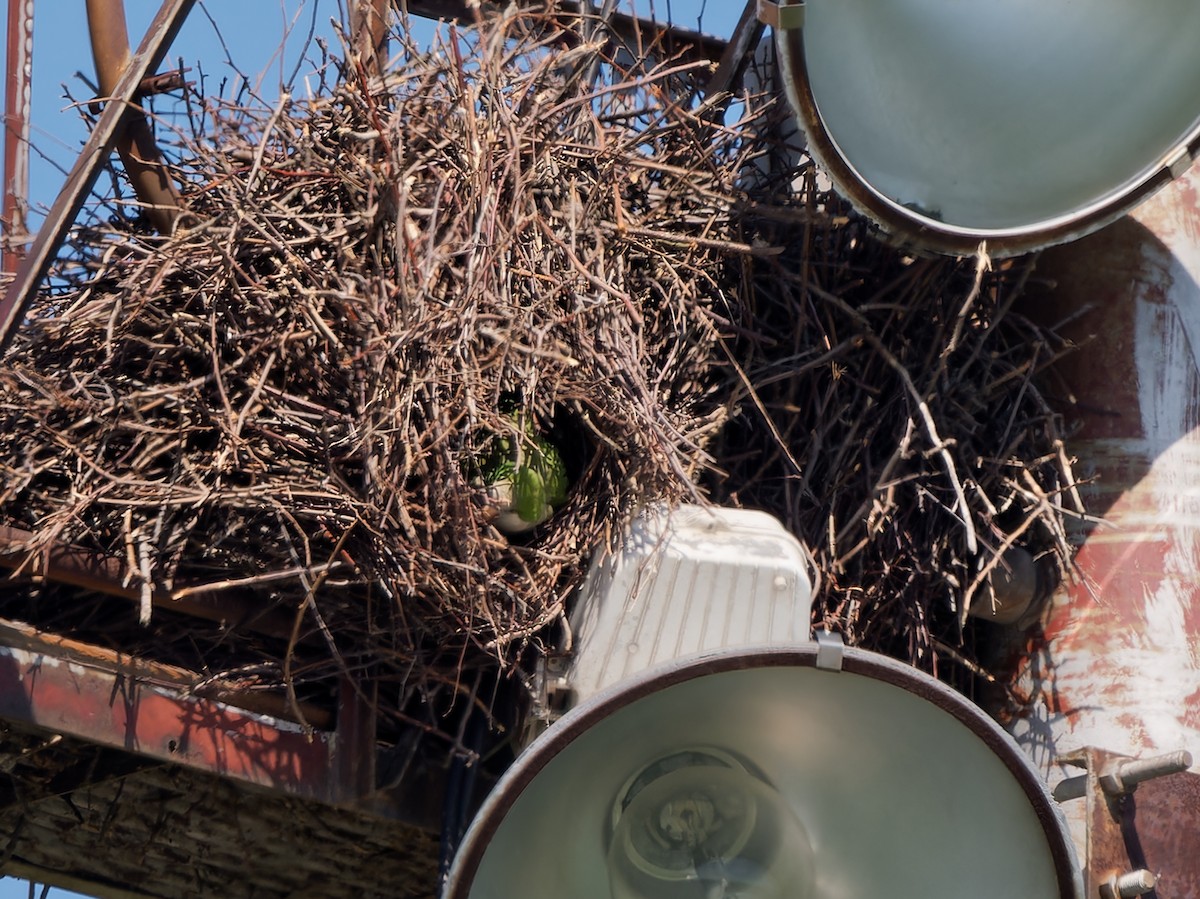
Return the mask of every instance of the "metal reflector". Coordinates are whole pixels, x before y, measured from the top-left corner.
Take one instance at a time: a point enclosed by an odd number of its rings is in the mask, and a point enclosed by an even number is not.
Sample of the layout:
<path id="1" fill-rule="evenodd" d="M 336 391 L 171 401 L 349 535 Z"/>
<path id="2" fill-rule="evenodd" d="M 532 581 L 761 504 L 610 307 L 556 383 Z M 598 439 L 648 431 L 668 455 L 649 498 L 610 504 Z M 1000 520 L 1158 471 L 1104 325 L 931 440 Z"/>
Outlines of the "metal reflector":
<path id="1" fill-rule="evenodd" d="M 933 679 L 875 654 L 807 645 L 795 648 L 743 648 L 701 655 L 626 679 L 576 708 L 539 737 L 504 776 L 470 829 L 447 884 L 447 899 L 658 899 L 710 897 L 892 899 L 1065 899 L 1081 895 L 1071 847 L 1042 782 L 1007 735 L 974 706 Z"/>
<path id="2" fill-rule="evenodd" d="M 1094 231 L 1188 168 L 1200 145 L 1200 55 L 1195 49 L 1200 32 L 1200 5 L 1192 0 L 1160 0 L 1148 5 L 1116 0 L 1007 0 L 998 4 L 943 0 L 807 0 L 778 10 L 803 9 L 803 16 L 782 16 L 776 36 L 786 90 L 814 154 L 844 195 L 881 226 L 922 249 L 952 253 L 971 252 L 985 239 L 992 255 L 1010 255 L 1054 244 Z"/>

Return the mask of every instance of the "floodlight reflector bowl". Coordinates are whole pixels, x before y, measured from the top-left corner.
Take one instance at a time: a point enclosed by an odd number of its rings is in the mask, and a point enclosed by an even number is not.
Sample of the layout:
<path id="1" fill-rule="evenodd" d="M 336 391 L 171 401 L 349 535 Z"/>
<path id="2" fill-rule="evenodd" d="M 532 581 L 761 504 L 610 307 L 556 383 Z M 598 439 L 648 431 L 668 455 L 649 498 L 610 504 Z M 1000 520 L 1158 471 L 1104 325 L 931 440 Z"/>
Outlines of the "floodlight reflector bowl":
<path id="1" fill-rule="evenodd" d="M 446 899 L 612 899 L 609 863 L 614 799 L 647 764 L 676 752 L 707 746 L 741 759 L 782 797 L 812 846 L 813 897 L 920 899 L 1009 899 L 1079 899 L 1079 874 L 1069 837 L 1041 778 L 1008 735 L 975 706 L 949 688 L 910 667 L 871 653 L 846 648 L 840 672 L 816 668 L 817 646 L 739 648 L 701 655 L 644 672 L 589 699 L 542 734 L 516 761 L 483 804 L 458 853 L 445 892 Z"/>
<path id="2" fill-rule="evenodd" d="M 986 4 L 949 0 L 805 0 L 803 27 L 775 32 L 783 83 L 812 153 L 844 196 L 887 230 L 920 249 L 954 254 L 971 253 L 985 240 L 992 255 L 1015 255 L 1079 237 L 1112 221 L 1186 169 L 1200 148 L 1200 56 L 1194 49 L 1200 30 L 1200 5 L 1191 0 L 1162 0 L 1150 5 L 1107 0 L 1072 3 L 1023 0 Z"/>

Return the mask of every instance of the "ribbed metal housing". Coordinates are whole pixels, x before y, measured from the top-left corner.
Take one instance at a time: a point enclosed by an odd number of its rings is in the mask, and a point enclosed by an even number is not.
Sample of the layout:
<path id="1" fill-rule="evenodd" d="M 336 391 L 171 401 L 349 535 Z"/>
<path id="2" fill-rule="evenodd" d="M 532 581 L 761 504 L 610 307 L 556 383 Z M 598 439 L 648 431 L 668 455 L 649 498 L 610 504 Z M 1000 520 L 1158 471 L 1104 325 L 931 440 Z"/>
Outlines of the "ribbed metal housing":
<path id="1" fill-rule="evenodd" d="M 578 701 L 647 668 L 695 653 L 738 646 L 795 644 L 810 641 L 811 585 L 806 554 L 797 540 L 773 517 L 757 511 L 685 506 L 668 511 L 656 507 L 638 518 L 618 551 L 596 561 L 571 615 L 571 627 L 578 640 L 567 679 Z"/>

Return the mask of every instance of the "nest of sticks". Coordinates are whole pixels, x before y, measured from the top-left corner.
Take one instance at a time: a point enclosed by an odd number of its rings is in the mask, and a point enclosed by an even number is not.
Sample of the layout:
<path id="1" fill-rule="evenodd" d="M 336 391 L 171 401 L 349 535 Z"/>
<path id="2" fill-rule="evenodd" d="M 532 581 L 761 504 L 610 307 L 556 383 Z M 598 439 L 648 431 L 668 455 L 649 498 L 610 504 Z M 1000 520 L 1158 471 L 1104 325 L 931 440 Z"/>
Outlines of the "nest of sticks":
<path id="1" fill-rule="evenodd" d="M 272 104 L 188 93 L 173 128 L 159 130 L 188 209 L 174 237 L 150 235 L 118 178 L 73 239 L 0 373 L 0 518 L 29 532 L 0 612 L 254 688 L 317 696 L 341 673 L 382 684 L 380 709 L 399 718 L 431 684 L 450 690 L 540 649 L 594 550 L 609 543 L 644 502 L 718 499 L 773 511 L 810 545 L 822 575 L 818 615 L 857 642 L 934 669 L 941 653 L 973 665 L 959 614 L 1009 546 L 1020 545 L 1066 571 L 1070 555 L 1060 498 L 1073 484 L 1056 417 L 1030 380 L 1058 344 L 1010 310 L 1026 268 L 912 259 L 873 240 L 768 124 L 781 113 L 777 97 L 742 97 L 742 119 L 719 125 L 686 95 L 705 71 L 648 52 L 620 53 L 550 18 L 525 13 L 481 23 L 469 39 L 452 30 L 378 79 L 330 60 L 316 99 Z M 516 537 L 498 531 L 476 472 L 481 451 L 513 430 L 553 442 L 563 457 L 570 489 L 549 520 Z M 134 607 L 36 578 L 52 546 L 80 546 L 118 565 Z M 171 613 L 172 603 L 197 596 L 236 599 L 245 616 L 214 628 Z M 761 187 L 745 176 L 751 164 L 787 167 Z M 270 612 L 284 624 L 255 628 Z"/>
<path id="2" fill-rule="evenodd" d="M 920 258 L 878 240 L 798 150 L 777 145 L 764 152 L 766 177 L 745 224 L 748 239 L 778 247 L 779 255 L 755 261 L 749 272 L 742 332 L 733 343 L 740 404 L 714 452 L 730 473 L 721 486 L 724 499 L 771 510 L 807 543 L 823 581 L 813 618 L 853 643 L 900 658 L 970 690 L 975 679 L 996 680 L 980 661 L 990 654 L 967 625 L 970 610 L 989 620 L 997 602 L 1025 589 L 1034 601 L 1016 623 L 1023 628 L 1036 627 L 1044 601 L 1060 582 L 1073 577 L 1074 534 L 1086 513 L 1065 441 L 1067 426 L 1056 396 L 1043 394 L 1048 367 L 1075 347 L 1024 314 L 1021 298 L 1036 266 L 1034 257 L 992 264 L 983 245 L 972 259 Z M 789 186 L 787 196 L 771 196 L 781 183 Z"/>
<path id="3" fill-rule="evenodd" d="M 190 95 L 183 120 L 162 141 L 183 189 L 187 213 L 171 239 L 148 235 L 136 211 L 115 192 L 76 233 L 53 290 L 42 295 L 0 375 L 2 517 L 34 534 L 22 573 L 34 573 L 49 546 L 78 545 L 123 562 L 125 583 L 143 595 L 139 611 L 54 621 L 59 606 L 43 601 L 37 617 L 69 632 L 105 630 L 167 661 L 205 670 L 279 659 L 277 677 L 320 679 L 339 669 L 404 682 L 458 680 L 465 672 L 512 659 L 558 618 L 592 551 L 606 544 L 641 502 L 695 498 L 706 447 L 724 419 L 717 340 L 730 298 L 722 260 L 750 249 L 732 240 L 738 147 L 733 131 L 715 132 L 675 97 L 693 66 L 606 65 L 593 77 L 606 43 L 588 44 L 549 18 L 496 19 L 469 37 L 451 32 L 379 79 L 350 65 L 311 101 L 265 104 Z M 475 468 L 489 445 L 516 430 L 555 444 L 570 482 L 565 503 L 528 535 L 506 536 L 494 527 Z M 160 620 L 174 600 L 223 594 L 295 617 L 289 646 L 260 648 L 228 635 L 215 648 Z"/>

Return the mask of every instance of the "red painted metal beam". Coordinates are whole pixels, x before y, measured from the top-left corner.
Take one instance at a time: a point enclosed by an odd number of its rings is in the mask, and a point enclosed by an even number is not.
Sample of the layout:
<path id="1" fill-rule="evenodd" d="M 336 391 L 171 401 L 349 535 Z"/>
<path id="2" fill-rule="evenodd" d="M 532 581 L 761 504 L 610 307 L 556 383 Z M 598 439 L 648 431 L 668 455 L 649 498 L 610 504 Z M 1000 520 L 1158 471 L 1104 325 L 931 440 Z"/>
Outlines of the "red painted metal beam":
<path id="1" fill-rule="evenodd" d="M 333 715 L 326 709 L 302 702 L 291 702 L 281 694 L 242 688 L 219 677 L 205 677 L 189 670 L 72 639 L 38 629 L 24 623 L 0 618 L 0 646 L 18 648 L 99 669 L 147 684 L 152 684 L 177 690 L 183 695 L 190 695 L 220 702 L 242 710 L 295 722 L 318 728 L 328 728 L 333 723 Z M 374 738 L 374 719 L 371 719 L 370 739 Z"/>
<path id="2" fill-rule="evenodd" d="M 169 763 L 178 764 L 303 798 L 338 804 L 362 798 L 354 778 L 340 773 L 354 770 L 338 759 L 336 734 L 307 730 L 298 725 L 255 714 L 62 657 L 9 646 L 0 646 L 0 718 Z"/>
<path id="3" fill-rule="evenodd" d="M 26 220 L 29 180 L 29 142 L 31 111 L 33 0 L 9 0 L 8 7 L 4 123 L 3 199 L 0 220 L 4 244 L 0 252 L 0 270 L 13 273 L 23 255 L 27 226 Z"/>
<path id="4" fill-rule="evenodd" d="M 80 654 L 76 643 L 68 651 L 43 639 L 34 646 L 20 636 L 0 634 L 0 720 L 170 764 L 176 764 L 294 797 L 354 808 L 361 812 L 431 830 L 439 828 L 446 772 L 427 764 L 416 730 L 394 748 L 377 743 L 374 686 L 342 682 L 336 730 L 316 730 L 192 694 L 186 689 L 147 681 L 146 671 L 157 668 L 154 663 L 126 658 L 118 669 L 101 658 L 106 651 L 94 646 Z M 407 757 L 400 778 L 382 786 L 376 781 L 381 759 L 393 767 L 397 757 Z"/>

